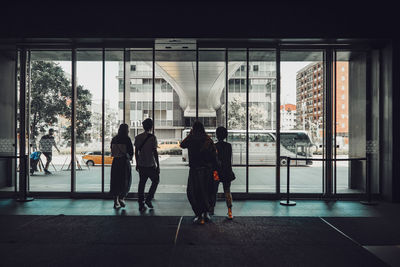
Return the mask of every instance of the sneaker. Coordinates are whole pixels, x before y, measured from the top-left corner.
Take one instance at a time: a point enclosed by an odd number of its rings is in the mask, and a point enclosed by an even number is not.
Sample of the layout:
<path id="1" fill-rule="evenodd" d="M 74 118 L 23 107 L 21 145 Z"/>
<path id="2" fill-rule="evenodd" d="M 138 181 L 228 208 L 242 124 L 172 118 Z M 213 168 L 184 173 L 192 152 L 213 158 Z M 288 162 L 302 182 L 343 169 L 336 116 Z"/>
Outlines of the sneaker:
<path id="1" fill-rule="evenodd" d="M 144 203 L 139 203 L 139 210 L 140 212 L 144 212 L 146 209 L 146 205 L 145 207 Z"/>
<path id="2" fill-rule="evenodd" d="M 228 212 L 227 217 L 230 221 L 231 220 L 233 219 L 232 210 L 231 208 L 228 208 Z"/>
<path id="3" fill-rule="evenodd" d="M 114 209 L 118 209 L 122 207 L 121 206 L 119 202 L 114 202 Z"/>
<path id="4" fill-rule="evenodd" d="M 118 200 L 121 207 L 125 207 L 126 205 L 125 200 L 124 199 L 120 199 Z"/>
<path id="5" fill-rule="evenodd" d="M 202 217 L 201 216 L 199 224 L 202 225 L 206 224 L 205 223 L 205 219 Z"/>
<path id="6" fill-rule="evenodd" d="M 154 208 L 152 204 L 151 200 L 146 200 L 145 203 L 146 204 L 148 208 L 153 209 Z"/>
<path id="7" fill-rule="evenodd" d="M 210 214 L 209 216 L 208 212 L 206 212 L 204 213 L 202 218 L 203 218 L 205 222 L 209 222 L 211 219 Z"/>
<path id="8" fill-rule="evenodd" d="M 45 174 L 49 175 L 52 174 L 51 172 L 46 169 L 44 169 Z"/>
<path id="9" fill-rule="evenodd" d="M 200 218 L 201 220 L 200 216 L 195 216 L 193 220 L 194 225 L 195 224 L 199 224 L 200 222 Z"/>

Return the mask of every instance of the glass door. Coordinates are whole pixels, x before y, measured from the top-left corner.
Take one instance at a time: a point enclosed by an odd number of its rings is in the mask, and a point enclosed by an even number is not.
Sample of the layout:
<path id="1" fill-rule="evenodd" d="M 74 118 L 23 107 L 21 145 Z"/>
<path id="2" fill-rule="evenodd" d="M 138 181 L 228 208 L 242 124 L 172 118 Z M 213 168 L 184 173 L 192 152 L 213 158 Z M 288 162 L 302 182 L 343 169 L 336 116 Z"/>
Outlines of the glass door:
<path id="1" fill-rule="evenodd" d="M 324 180 L 324 162 L 315 160 L 314 159 L 324 159 L 324 135 L 325 115 L 324 111 L 325 101 L 325 90 L 324 51 L 320 50 L 282 50 L 280 62 L 281 74 L 280 80 L 281 84 L 280 105 L 280 154 L 291 158 L 290 179 L 290 193 L 322 193 Z M 281 193 L 286 193 L 287 177 L 287 160 L 281 159 Z"/>

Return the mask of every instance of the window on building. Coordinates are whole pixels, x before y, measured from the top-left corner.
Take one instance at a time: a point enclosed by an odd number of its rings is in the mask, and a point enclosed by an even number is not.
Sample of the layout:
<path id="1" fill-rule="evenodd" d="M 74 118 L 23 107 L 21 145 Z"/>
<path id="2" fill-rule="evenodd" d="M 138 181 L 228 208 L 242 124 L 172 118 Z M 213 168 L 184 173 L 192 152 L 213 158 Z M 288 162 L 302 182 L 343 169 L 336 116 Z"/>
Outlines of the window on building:
<path id="1" fill-rule="evenodd" d="M 343 101 L 345 99 L 345 95 L 343 94 L 341 98 L 342 98 Z"/>
<path id="2" fill-rule="evenodd" d="M 136 65 L 131 65 L 130 67 L 131 71 L 136 71 Z"/>
<path id="3" fill-rule="evenodd" d="M 342 104 L 342 109 L 345 109 L 345 104 Z"/>
<path id="4" fill-rule="evenodd" d="M 345 79 L 344 75 L 343 77 L 342 75 L 341 80 L 344 81 Z"/>
<path id="5" fill-rule="evenodd" d="M 255 72 L 259 70 L 259 66 L 257 65 L 253 65 L 253 71 L 255 71 Z"/>

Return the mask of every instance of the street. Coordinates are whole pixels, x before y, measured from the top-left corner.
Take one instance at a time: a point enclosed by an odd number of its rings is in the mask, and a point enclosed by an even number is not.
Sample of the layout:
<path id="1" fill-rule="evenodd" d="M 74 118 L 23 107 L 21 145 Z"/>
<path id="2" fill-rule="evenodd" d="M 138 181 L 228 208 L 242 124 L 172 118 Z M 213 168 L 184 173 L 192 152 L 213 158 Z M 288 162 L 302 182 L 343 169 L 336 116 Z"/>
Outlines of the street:
<path id="1" fill-rule="evenodd" d="M 160 182 L 157 192 L 164 193 L 185 193 L 189 168 L 187 163 L 182 161 L 180 156 L 161 155 L 160 158 L 161 171 L 160 176 Z M 60 156 L 56 156 L 53 161 L 55 169 L 52 166 L 49 168 L 53 175 L 44 175 L 44 173 L 39 171 L 30 177 L 30 191 L 70 191 L 70 171 L 65 159 L 63 160 Z M 294 166 L 290 168 L 290 191 L 300 193 L 322 193 L 322 163 L 319 161 L 314 161 L 312 166 Z M 269 166 L 267 167 L 249 167 L 249 192 L 260 192 L 275 193 L 275 166 Z M 82 169 L 77 169 L 76 174 L 76 190 L 83 192 L 101 191 L 101 166 L 88 167 L 80 162 Z M 354 193 L 358 191 L 348 189 L 348 171 L 347 162 L 337 162 L 337 193 Z M 246 167 L 233 167 L 237 178 L 232 183 L 231 192 L 246 192 Z M 132 169 L 133 180 L 131 188 L 131 192 L 136 192 L 139 178 L 133 164 Z M 281 167 L 281 192 L 286 192 L 286 166 Z M 110 166 L 105 166 L 105 191 L 109 191 L 110 175 Z M 149 181 L 146 186 L 149 187 L 150 183 Z M 220 192 L 222 192 L 222 186 L 220 186 Z"/>

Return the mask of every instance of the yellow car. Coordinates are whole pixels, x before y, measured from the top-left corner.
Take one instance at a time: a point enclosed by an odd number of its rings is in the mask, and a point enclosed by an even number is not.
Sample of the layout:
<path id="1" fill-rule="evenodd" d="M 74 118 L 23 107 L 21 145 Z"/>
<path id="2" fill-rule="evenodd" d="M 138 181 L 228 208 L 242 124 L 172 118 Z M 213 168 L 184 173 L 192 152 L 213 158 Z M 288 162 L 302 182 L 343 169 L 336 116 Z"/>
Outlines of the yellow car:
<path id="1" fill-rule="evenodd" d="M 180 149 L 180 141 L 174 140 L 163 140 L 165 141 L 160 141 L 158 145 L 158 149 L 161 150 L 178 149 Z"/>
<path id="2" fill-rule="evenodd" d="M 101 165 L 102 163 L 102 156 L 101 151 L 94 151 L 90 152 L 86 152 L 84 156 L 82 158 L 85 164 L 89 166 Z M 113 157 L 111 156 L 111 152 L 105 152 L 104 157 L 104 164 L 107 165 L 111 165 L 113 160 Z"/>

